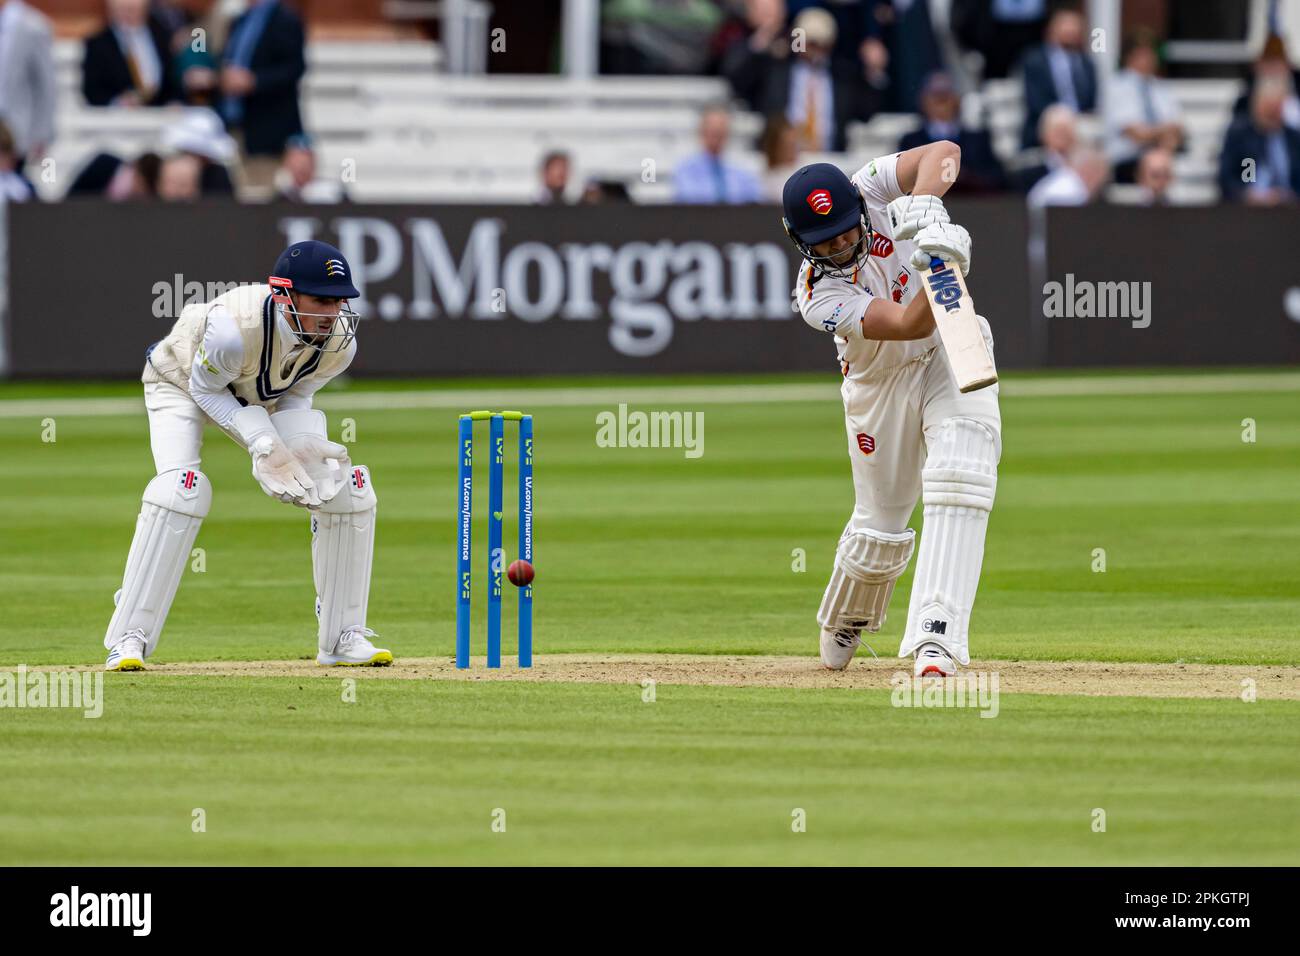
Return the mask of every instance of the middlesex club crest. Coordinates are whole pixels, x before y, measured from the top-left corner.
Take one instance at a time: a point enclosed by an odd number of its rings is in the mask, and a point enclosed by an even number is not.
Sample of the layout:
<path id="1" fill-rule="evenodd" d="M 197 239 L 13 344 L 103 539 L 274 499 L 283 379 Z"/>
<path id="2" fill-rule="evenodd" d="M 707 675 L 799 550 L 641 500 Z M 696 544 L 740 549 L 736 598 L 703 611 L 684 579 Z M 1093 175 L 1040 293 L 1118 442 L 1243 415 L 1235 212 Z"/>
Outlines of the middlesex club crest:
<path id="1" fill-rule="evenodd" d="M 806 198 L 806 200 L 814 212 L 820 215 L 828 215 L 832 208 L 832 200 L 829 191 L 824 189 L 818 189 L 810 193 Z"/>
<path id="2" fill-rule="evenodd" d="M 875 449 L 875 442 L 874 437 L 864 433 L 859 433 L 856 437 L 857 443 L 860 450 L 864 455 L 870 455 Z"/>

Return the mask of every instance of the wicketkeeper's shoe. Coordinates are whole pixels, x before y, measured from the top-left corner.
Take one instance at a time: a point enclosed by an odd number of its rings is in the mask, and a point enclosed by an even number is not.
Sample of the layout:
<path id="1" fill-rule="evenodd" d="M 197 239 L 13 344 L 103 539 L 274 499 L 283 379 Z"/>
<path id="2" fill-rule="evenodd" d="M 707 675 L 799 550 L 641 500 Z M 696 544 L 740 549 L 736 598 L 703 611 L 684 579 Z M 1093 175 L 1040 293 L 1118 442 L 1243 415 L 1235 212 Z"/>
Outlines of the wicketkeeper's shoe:
<path id="1" fill-rule="evenodd" d="M 392 664 L 394 659 L 392 653 L 386 649 L 376 648 L 369 639 L 377 635 L 370 628 L 358 628 L 345 631 L 333 653 L 318 652 L 317 663 L 326 666 L 387 666 Z"/>
<path id="2" fill-rule="evenodd" d="M 957 665 L 949 653 L 940 645 L 933 643 L 924 643 L 915 651 L 914 672 L 915 677 L 935 676 L 940 677 L 951 677 L 957 673 Z"/>
<path id="3" fill-rule="evenodd" d="M 146 642 L 142 632 L 137 629 L 129 633 L 110 650 L 105 663 L 105 671 L 140 671 L 145 669 L 144 665 Z"/>
<path id="4" fill-rule="evenodd" d="M 860 639 L 861 628 L 847 627 L 836 629 L 823 627 L 821 631 L 820 646 L 821 661 L 826 668 L 833 670 L 841 670 L 847 667 L 854 656 L 856 649 L 859 645 L 866 646 L 873 656 L 876 656 L 874 651 Z"/>

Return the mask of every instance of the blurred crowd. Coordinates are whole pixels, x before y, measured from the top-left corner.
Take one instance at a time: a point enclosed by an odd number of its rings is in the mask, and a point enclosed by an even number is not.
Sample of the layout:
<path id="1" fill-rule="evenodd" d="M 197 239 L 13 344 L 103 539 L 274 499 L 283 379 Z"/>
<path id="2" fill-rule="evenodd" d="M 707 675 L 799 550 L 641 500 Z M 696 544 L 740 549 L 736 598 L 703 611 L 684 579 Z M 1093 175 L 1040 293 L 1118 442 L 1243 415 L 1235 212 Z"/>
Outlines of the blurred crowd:
<path id="1" fill-rule="evenodd" d="M 1023 193 L 1031 205 L 1082 204 L 1101 198 L 1112 183 L 1126 187 L 1129 201 L 1158 204 L 1176 195 L 1177 161 L 1188 140 L 1180 106 L 1162 73 L 1161 36 L 1140 29 L 1125 38 L 1102 114 L 1090 29 L 1079 4 L 1039 0 L 951 0 L 948 25 L 936 30 L 928 0 L 605 0 L 601 9 L 601 69 L 607 73 L 711 74 L 726 78 L 734 99 L 704 109 L 698 123 L 699 150 L 673 167 L 674 200 L 685 203 L 778 202 L 785 177 L 810 157 L 848 151 L 850 126 L 882 113 L 914 115 L 915 127 L 894 146 L 904 149 L 947 138 L 963 149 L 959 193 Z M 322 176 L 298 105 L 305 63 L 303 22 L 293 6 L 279 0 L 250 0 L 235 14 L 220 0 L 105 0 L 102 26 L 83 40 L 80 90 L 89 106 L 118 112 L 169 108 L 167 125 L 153 147 L 135 156 L 102 151 L 69 174 L 67 195 L 126 200 L 186 201 L 217 195 L 257 201 L 334 202 L 348 199 L 341 177 Z M 1296 72 L 1280 37 L 1272 34 L 1254 63 L 1223 139 L 1217 179 L 1224 200 L 1256 204 L 1293 203 L 1300 192 L 1300 111 Z M 57 94 L 50 22 L 24 0 L 0 0 L 0 201 L 29 201 L 56 133 Z M 572 157 L 559 149 L 544 156 L 538 173 L 537 202 L 617 202 L 630 198 L 625 182 L 597 180 L 571 185 Z M 1024 118 L 1015 155 L 998 154 L 977 94 L 986 80 L 1007 78 L 1023 87 Z M 734 143 L 730 127 L 737 108 L 763 116 L 765 129 L 755 143 Z M 737 146 L 762 152 L 761 173 L 731 159 Z"/>
<path id="2" fill-rule="evenodd" d="M 99 196 L 116 201 L 151 199 L 176 202 L 235 195 L 247 200 L 334 201 L 345 198 L 341 184 L 317 178 L 313 143 L 304 130 L 299 104 L 299 85 L 306 71 L 304 28 L 298 12 L 279 0 L 252 0 L 234 16 L 217 0 L 105 0 L 103 27 L 87 36 L 83 44 L 80 89 L 87 105 L 121 112 L 168 108 L 169 119 L 154 147 L 134 156 L 101 151 L 71 173 L 68 196 Z M 0 193 L 11 202 L 37 198 L 28 175 L 39 175 L 56 130 L 57 91 L 50 21 L 22 0 L 0 0 Z"/>
<path id="3" fill-rule="evenodd" d="M 849 123 L 867 121 L 880 112 L 916 114 L 917 128 L 896 143 L 899 150 L 946 138 L 962 146 L 962 170 L 955 191 L 970 193 L 1023 193 L 1031 205 L 1082 204 L 1101 199 L 1110 183 L 1122 184 L 1129 202 L 1155 204 L 1170 202 L 1178 155 L 1187 144 L 1179 103 L 1162 75 L 1161 36 L 1141 29 L 1125 36 L 1104 112 L 1099 114 L 1099 81 L 1082 4 L 1041 0 L 952 0 L 947 36 L 936 32 L 926 0 L 700 0 L 666 3 L 655 0 L 609 0 L 615 15 L 606 22 L 602 62 L 619 72 L 716 74 L 726 78 L 736 98 L 767 121 L 759 144 L 767 169 L 761 180 L 728 163 L 725 109 L 707 109 L 700 123 L 700 153 L 687 164 L 676 194 L 681 202 L 779 201 L 781 182 L 807 155 L 844 152 Z M 1300 111 L 1296 75 L 1280 36 L 1271 35 L 1253 66 L 1224 136 L 1217 180 L 1223 200 L 1259 204 L 1293 203 L 1300 194 Z M 972 122 L 963 100 L 985 80 L 1011 77 L 1022 86 L 1025 114 L 1017 154 L 999 158 L 984 124 Z M 663 17 L 667 5 L 679 16 Z"/>

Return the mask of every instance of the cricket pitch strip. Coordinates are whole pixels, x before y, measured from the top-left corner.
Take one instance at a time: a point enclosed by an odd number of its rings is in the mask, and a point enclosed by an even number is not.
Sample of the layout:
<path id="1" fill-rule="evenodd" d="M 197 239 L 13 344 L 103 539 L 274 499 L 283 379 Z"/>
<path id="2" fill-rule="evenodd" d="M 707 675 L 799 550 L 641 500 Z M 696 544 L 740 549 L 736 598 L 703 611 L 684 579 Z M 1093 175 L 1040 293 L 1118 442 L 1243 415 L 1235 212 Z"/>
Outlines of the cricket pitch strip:
<path id="1" fill-rule="evenodd" d="M 532 669 L 518 670 L 513 657 L 504 657 L 500 670 L 487 670 L 482 657 L 475 657 L 469 670 L 457 670 L 452 657 L 400 658 L 390 667 L 327 668 L 316 665 L 313 659 L 282 661 L 221 661 L 150 663 L 147 672 L 107 676 L 147 680 L 151 675 L 387 679 L 454 681 L 506 681 L 587 683 L 684 685 L 805 689 L 888 690 L 895 674 L 911 674 L 911 660 L 892 657 L 858 658 L 843 672 L 826 671 L 815 657 L 652 654 L 538 654 Z M 1079 661 L 978 660 L 962 672 L 997 675 L 1000 692 L 1026 694 L 1243 699 L 1249 689 L 1258 700 L 1300 700 L 1300 665 L 1234 665 Z"/>

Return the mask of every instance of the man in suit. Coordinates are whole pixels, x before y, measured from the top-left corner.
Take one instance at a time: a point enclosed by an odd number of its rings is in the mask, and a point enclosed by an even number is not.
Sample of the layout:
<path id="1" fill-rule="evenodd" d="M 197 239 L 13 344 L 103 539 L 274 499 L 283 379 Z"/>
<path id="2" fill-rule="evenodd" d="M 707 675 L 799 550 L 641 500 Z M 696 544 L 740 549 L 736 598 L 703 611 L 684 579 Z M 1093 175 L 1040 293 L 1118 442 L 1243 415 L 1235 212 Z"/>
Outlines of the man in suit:
<path id="1" fill-rule="evenodd" d="M 1120 183 L 1134 183 L 1140 154 L 1151 149 L 1177 152 L 1185 137 L 1178 100 L 1158 74 L 1159 60 L 1155 37 L 1148 31 L 1135 31 L 1125 42 L 1121 61 L 1124 67 L 1112 79 L 1107 94 L 1106 120 L 1108 153 L 1114 166 L 1115 180 Z"/>
<path id="2" fill-rule="evenodd" d="M 746 45 L 724 67 L 734 88 L 764 115 L 782 115 L 796 128 L 801 149 L 812 152 L 845 151 L 847 125 L 850 121 L 869 119 L 879 108 L 884 91 L 865 82 L 861 69 L 831 57 L 838 36 L 835 18 L 824 9 L 810 7 L 796 16 L 792 30 L 803 40 L 802 47 L 791 56 L 783 54 L 791 44 L 785 43 L 757 51 Z"/>
<path id="3" fill-rule="evenodd" d="M 757 176 L 745 169 L 727 162 L 724 157 L 730 130 L 729 112 L 722 105 L 706 108 L 701 115 L 699 133 L 702 151 L 677 163 L 673 171 L 674 202 L 691 204 L 739 204 L 759 202 L 762 198 L 761 187 Z"/>
<path id="4" fill-rule="evenodd" d="M 1228 129 L 1220 159 L 1219 184 L 1225 201 L 1242 202 L 1253 205 L 1278 205 L 1294 202 L 1300 193 L 1300 133 L 1284 124 L 1284 109 L 1289 90 L 1283 82 L 1271 77 L 1258 83 L 1252 96 L 1249 117 L 1235 121 Z"/>
<path id="5" fill-rule="evenodd" d="M 1006 175 L 992 148 L 989 135 L 986 131 L 969 128 L 961 124 L 961 99 L 950 76 L 942 71 L 930 74 L 922 88 L 919 97 L 921 111 L 925 121 L 921 128 L 903 136 L 898 145 L 899 152 L 942 140 L 955 142 L 961 148 L 961 175 L 949 191 L 954 194 L 976 194 L 1004 191 L 1007 185 Z"/>
<path id="6" fill-rule="evenodd" d="M 54 137 L 54 118 L 57 100 L 56 81 L 52 55 L 52 33 L 49 21 L 37 11 L 18 0 L 0 0 L 0 119 L 10 131 L 20 169 L 24 158 L 38 159 Z"/>
<path id="7" fill-rule="evenodd" d="M 220 76 L 220 108 L 227 125 L 236 130 L 244 152 L 245 198 L 270 199 L 272 184 L 287 141 L 304 133 L 299 106 L 299 84 L 306 70 L 302 20 L 280 0 L 257 0 L 232 24 Z"/>
<path id="8" fill-rule="evenodd" d="M 163 27 L 149 16 L 147 0 L 107 0 L 108 23 L 103 30 L 87 39 L 84 48 L 82 76 L 82 91 L 86 102 L 93 106 L 158 106 L 175 99 L 177 91 L 171 69 L 168 37 Z"/>
<path id="9" fill-rule="evenodd" d="M 1049 20 L 1043 45 L 1028 50 L 1022 62 L 1026 112 L 1021 144 L 1027 149 L 1038 144 L 1037 131 L 1040 116 L 1047 107 L 1055 103 L 1063 103 L 1076 112 L 1093 112 L 1097 104 L 1097 81 L 1095 69 L 1084 46 L 1085 24 L 1081 14 L 1068 8 L 1056 11 Z"/>

